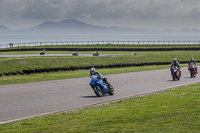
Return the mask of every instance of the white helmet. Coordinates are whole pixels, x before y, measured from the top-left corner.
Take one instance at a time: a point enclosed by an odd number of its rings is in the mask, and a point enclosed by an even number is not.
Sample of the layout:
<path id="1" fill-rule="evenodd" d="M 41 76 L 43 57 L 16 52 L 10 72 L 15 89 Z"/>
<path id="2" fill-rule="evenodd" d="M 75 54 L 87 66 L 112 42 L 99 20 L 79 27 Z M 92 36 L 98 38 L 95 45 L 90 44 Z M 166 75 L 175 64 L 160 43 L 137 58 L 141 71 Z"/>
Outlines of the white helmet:
<path id="1" fill-rule="evenodd" d="M 178 60 L 175 58 L 174 57 L 173 62 L 176 62 Z"/>
<path id="2" fill-rule="evenodd" d="M 93 74 L 95 72 L 95 68 L 90 68 L 90 74 Z"/>

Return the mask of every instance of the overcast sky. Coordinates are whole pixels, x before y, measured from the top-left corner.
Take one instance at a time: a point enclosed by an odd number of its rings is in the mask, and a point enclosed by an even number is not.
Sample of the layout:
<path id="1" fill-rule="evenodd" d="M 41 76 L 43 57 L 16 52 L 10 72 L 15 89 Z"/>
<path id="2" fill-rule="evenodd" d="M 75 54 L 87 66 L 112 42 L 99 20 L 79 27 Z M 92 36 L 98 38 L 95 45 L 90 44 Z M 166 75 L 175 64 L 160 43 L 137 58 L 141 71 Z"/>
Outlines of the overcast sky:
<path id="1" fill-rule="evenodd" d="M 0 0 L 0 25 L 4 25 L 11 29 L 15 29 L 28 28 L 35 26 L 47 20 L 52 21 L 57 21 L 74 18 L 95 25 L 110 26 L 129 27 L 136 28 L 159 29 L 181 29 L 183 28 L 200 29 L 200 0 Z"/>

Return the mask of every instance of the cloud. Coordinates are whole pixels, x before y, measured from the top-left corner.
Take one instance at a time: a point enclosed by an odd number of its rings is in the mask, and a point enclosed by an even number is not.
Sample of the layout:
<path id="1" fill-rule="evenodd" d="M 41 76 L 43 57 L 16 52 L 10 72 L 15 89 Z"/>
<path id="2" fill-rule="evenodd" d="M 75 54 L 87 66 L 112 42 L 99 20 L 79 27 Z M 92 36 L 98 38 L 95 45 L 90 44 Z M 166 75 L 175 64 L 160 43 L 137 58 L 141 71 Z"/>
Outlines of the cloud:
<path id="1" fill-rule="evenodd" d="M 105 19 L 122 18 L 141 19 L 164 18 L 173 18 L 196 17 L 200 17 L 200 0 L 0 0 L 0 17 L 24 18 L 27 19 L 57 19 L 76 18 Z"/>

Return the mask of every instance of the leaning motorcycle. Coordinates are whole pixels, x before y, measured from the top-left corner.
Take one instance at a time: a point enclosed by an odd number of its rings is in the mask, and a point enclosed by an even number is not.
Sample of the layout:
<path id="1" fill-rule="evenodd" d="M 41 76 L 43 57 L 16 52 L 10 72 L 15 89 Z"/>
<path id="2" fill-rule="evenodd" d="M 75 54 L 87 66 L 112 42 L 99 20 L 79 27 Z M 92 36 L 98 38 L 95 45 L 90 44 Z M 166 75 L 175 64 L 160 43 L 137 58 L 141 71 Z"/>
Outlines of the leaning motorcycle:
<path id="1" fill-rule="evenodd" d="M 112 95 L 114 95 L 114 87 L 113 89 L 112 85 L 109 84 L 109 85 L 103 82 L 103 80 L 97 76 L 93 75 L 95 76 L 92 76 L 89 84 L 91 86 L 95 93 L 98 97 L 101 97 L 107 94 Z M 105 78 L 106 81 L 108 78 Z"/>
<path id="2" fill-rule="evenodd" d="M 71 55 L 74 56 L 78 56 L 78 52 L 75 52 Z"/>
<path id="3" fill-rule="evenodd" d="M 44 55 L 45 53 L 46 52 L 42 51 L 41 50 L 40 55 Z"/>
<path id="4" fill-rule="evenodd" d="M 172 73 L 172 77 L 173 81 L 177 80 L 175 79 L 180 80 L 181 74 L 179 68 L 175 66 L 174 66 L 170 69 L 173 69 L 170 71 L 172 71 L 171 75 Z"/>
<path id="5" fill-rule="evenodd" d="M 94 53 L 93 52 L 93 56 L 99 56 L 99 52 L 98 51 Z"/>
<path id="6" fill-rule="evenodd" d="M 192 78 L 196 77 L 196 72 L 195 65 L 192 63 L 191 63 L 188 68 L 188 69 L 190 72 L 191 79 Z"/>

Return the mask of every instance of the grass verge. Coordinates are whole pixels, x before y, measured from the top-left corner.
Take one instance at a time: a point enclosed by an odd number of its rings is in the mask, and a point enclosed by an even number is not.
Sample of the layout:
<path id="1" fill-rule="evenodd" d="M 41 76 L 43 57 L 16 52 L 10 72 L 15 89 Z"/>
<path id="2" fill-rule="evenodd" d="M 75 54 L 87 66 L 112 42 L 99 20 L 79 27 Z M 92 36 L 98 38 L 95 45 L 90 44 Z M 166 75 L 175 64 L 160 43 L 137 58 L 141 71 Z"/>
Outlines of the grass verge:
<path id="1" fill-rule="evenodd" d="M 89 77 L 89 71 L 87 70 L 80 70 L 76 71 L 69 71 L 63 72 L 65 71 L 47 73 L 36 74 L 28 75 L 24 75 L 8 76 L 4 76 L 0 77 L 0 85 L 7 85 L 25 83 L 36 82 L 47 81 L 65 79 L 76 78 L 85 77 Z M 159 66 L 152 66 L 134 67 L 119 68 L 109 69 L 97 69 L 97 71 L 104 75 L 113 74 L 123 73 L 134 72 L 142 71 L 155 70 L 164 69 L 169 68 L 169 65 L 163 65 Z M 187 65 L 182 65 L 185 66 Z"/>
<path id="2" fill-rule="evenodd" d="M 7 132 L 24 133 L 28 132 L 32 133 L 49 132 L 47 133 L 70 132 L 97 132 L 101 133 L 108 132 L 149 132 L 157 133 L 164 132 L 174 133 L 191 132 L 195 132 L 195 133 L 200 131 L 200 99 L 199 101 L 200 93 L 200 83 L 194 85 L 182 87 L 175 89 L 157 93 L 142 97 L 136 97 L 131 99 L 120 101 L 107 105 L 90 108 L 85 108 L 81 110 L 72 112 L 65 112 L 32 119 L 26 120 L 0 125 L 0 132 L 7 133 Z"/>
<path id="3" fill-rule="evenodd" d="M 168 62 L 172 61 L 172 59 L 176 57 L 179 61 L 189 61 L 190 58 L 194 58 L 196 61 L 200 61 L 200 55 L 198 51 L 170 51 L 166 52 L 162 51 L 164 52 L 137 52 L 136 56 L 132 55 L 122 56 L 111 56 L 91 57 L 79 57 L 81 56 L 74 57 L 70 56 L 60 57 L 54 57 L 52 56 L 48 57 L 44 56 L 40 57 L 28 57 L 4 58 L 0 58 L 0 73 L 14 72 L 38 68 L 43 68 L 62 67 L 81 66 L 102 65 L 124 64 L 137 63 L 144 63 L 149 62 L 147 63 L 156 62 Z"/>

